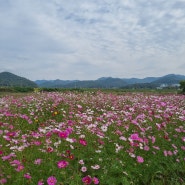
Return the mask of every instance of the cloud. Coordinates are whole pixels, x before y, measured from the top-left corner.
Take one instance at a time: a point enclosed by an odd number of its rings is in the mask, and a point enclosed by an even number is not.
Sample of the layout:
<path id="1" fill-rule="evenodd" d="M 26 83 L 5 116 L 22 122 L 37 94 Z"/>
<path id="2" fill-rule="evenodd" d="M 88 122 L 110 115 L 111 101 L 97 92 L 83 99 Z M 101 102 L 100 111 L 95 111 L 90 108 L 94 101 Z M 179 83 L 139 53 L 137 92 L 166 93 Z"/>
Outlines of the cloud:
<path id="1" fill-rule="evenodd" d="M 150 1 L 144 0 L 140 0 L 136 1 L 132 0 L 103 0 L 99 1 L 89 0 L 80 0 L 76 1 L 72 0 L 65 1 L 55 0 L 26 1 L 22 0 L 1 0 L 0 13 L 0 41 L 1 69 L 6 69 L 16 73 L 17 72 L 34 80 L 41 78 L 46 78 L 77 79 L 94 79 L 103 76 L 130 77 L 135 77 L 136 73 L 140 77 L 150 76 L 163 75 L 166 73 L 178 73 L 183 72 L 178 66 L 182 66 L 185 57 L 182 51 L 185 51 L 185 0 L 173 0 L 169 1 L 161 0 Z M 25 73 L 30 70 L 29 74 Z"/>

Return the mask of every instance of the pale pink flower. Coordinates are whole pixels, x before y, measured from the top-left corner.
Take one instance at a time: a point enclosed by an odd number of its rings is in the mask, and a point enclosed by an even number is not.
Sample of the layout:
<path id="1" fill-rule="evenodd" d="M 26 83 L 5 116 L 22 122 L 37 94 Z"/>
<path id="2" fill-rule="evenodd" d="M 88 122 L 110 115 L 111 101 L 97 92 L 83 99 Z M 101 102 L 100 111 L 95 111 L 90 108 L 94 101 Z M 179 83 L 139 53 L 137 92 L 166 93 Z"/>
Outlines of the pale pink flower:
<path id="1" fill-rule="evenodd" d="M 156 139 L 153 135 L 152 138 L 151 137 L 152 140 L 153 145 L 154 144 L 156 140 Z"/>
<path id="2" fill-rule="evenodd" d="M 82 168 L 81 166 L 81 171 L 84 172 L 88 171 L 87 170 L 87 169 L 84 165 Z"/>
<path id="3" fill-rule="evenodd" d="M 153 146 L 154 149 L 159 150 L 161 149 L 157 146 Z"/>
<path id="4" fill-rule="evenodd" d="M 180 162 L 180 160 L 178 159 L 176 159 L 176 162 Z"/>
<path id="5" fill-rule="evenodd" d="M 84 161 L 83 160 L 79 160 L 79 164 L 83 165 L 84 163 Z"/>
<path id="6" fill-rule="evenodd" d="M 96 164 L 97 165 L 91 166 L 92 169 L 96 169 L 96 170 L 100 168 L 100 166 Z"/>
<path id="7" fill-rule="evenodd" d="M 169 156 L 172 156 L 174 154 L 170 151 L 167 152 Z"/>
<path id="8" fill-rule="evenodd" d="M 146 151 L 149 151 L 150 150 L 149 146 L 145 145 L 143 149 Z"/>
<path id="9" fill-rule="evenodd" d="M 34 162 L 34 164 L 39 165 L 41 164 L 42 160 L 43 159 L 36 159 Z"/>
<path id="10" fill-rule="evenodd" d="M 163 152 L 165 157 L 169 154 L 168 153 L 165 149 Z"/>
<path id="11" fill-rule="evenodd" d="M 144 161 L 143 157 L 139 156 L 137 156 L 137 162 L 139 163 L 143 163 Z"/>

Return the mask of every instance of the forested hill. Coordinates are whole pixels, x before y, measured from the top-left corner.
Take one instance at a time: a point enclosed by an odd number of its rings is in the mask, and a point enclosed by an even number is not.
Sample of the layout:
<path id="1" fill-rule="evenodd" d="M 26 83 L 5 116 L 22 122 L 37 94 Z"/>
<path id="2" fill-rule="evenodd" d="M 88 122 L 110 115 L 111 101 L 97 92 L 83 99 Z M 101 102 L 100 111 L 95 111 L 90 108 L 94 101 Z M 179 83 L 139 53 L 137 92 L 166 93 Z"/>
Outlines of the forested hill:
<path id="1" fill-rule="evenodd" d="M 1 72 L 0 75 L 0 86 L 7 87 L 37 87 L 37 84 L 32 81 L 22 77 L 16 75 L 9 72 Z"/>
<path id="2" fill-rule="evenodd" d="M 183 75 L 170 74 L 160 77 L 147 77 L 142 79 L 134 78 L 122 78 L 102 77 L 96 80 L 81 80 L 83 81 L 77 80 L 58 80 L 60 79 L 54 80 L 38 80 L 34 82 L 40 87 L 59 88 L 156 88 L 162 85 L 169 86 L 178 85 L 181 80 L 185 80 L 185 76 Z"/>
<path id="3" fill-rule="evenodd" d="M 166 86 L 164 87 L 176 85 L 182 80 L 185 80 L 185 76 L 181 75 L 171 74 L 160 77 L 147 77 L 142 79 L 134 78 L 126 79 L 128 78 L 122 78 L 102 77 L 96 80 L 62 80 L 56 79 L 58 80 L 38 80 L 34 82 L 25 78 L 16 75 L 9 72 L 4 72 L 0 73 L 0 87 L 36 87 L 57 88 L 156 88 L 162 86 Z"/>

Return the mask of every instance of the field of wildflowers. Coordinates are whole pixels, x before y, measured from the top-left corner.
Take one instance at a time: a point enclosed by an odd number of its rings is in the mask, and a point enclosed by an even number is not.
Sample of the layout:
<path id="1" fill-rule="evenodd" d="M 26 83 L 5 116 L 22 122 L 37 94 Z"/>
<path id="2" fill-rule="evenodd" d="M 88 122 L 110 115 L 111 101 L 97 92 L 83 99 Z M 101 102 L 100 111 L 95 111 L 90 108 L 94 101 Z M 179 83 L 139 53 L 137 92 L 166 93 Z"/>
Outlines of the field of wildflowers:
<path id="1" fill-rule="evenodd" d="M 6 96 L 0 98 L 0 184 L 15 185 L 85 185 L 89 184 L 112 185 L 146 185 L 152 184 L 161 185 L 176 185 L 185 184 L 185 95 L 162 95 L 135 93 L 115 94 L 99 92 L 90 92 L 78 93 L 72 92 L 58 93 L 54 92 L 52 93 L 37 93 L 27 96 L 18 97 Z"/>

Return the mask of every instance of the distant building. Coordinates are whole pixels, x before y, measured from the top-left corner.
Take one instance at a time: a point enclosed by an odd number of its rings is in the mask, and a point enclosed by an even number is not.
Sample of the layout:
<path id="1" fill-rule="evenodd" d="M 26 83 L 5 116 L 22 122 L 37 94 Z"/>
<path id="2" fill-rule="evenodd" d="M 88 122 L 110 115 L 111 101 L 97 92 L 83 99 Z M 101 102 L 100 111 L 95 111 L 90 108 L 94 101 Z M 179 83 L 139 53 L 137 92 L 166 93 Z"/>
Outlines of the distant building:
<path id="1" fill-rule="evenodd" d="M 156 88 L 159 89 L 163 89 L 168 87 L 175 88 L 179 88 L 180 86 L 180 84 L 169 84 L 171 85 L 167 84 L 162 84 L 158 87 Z"/>

